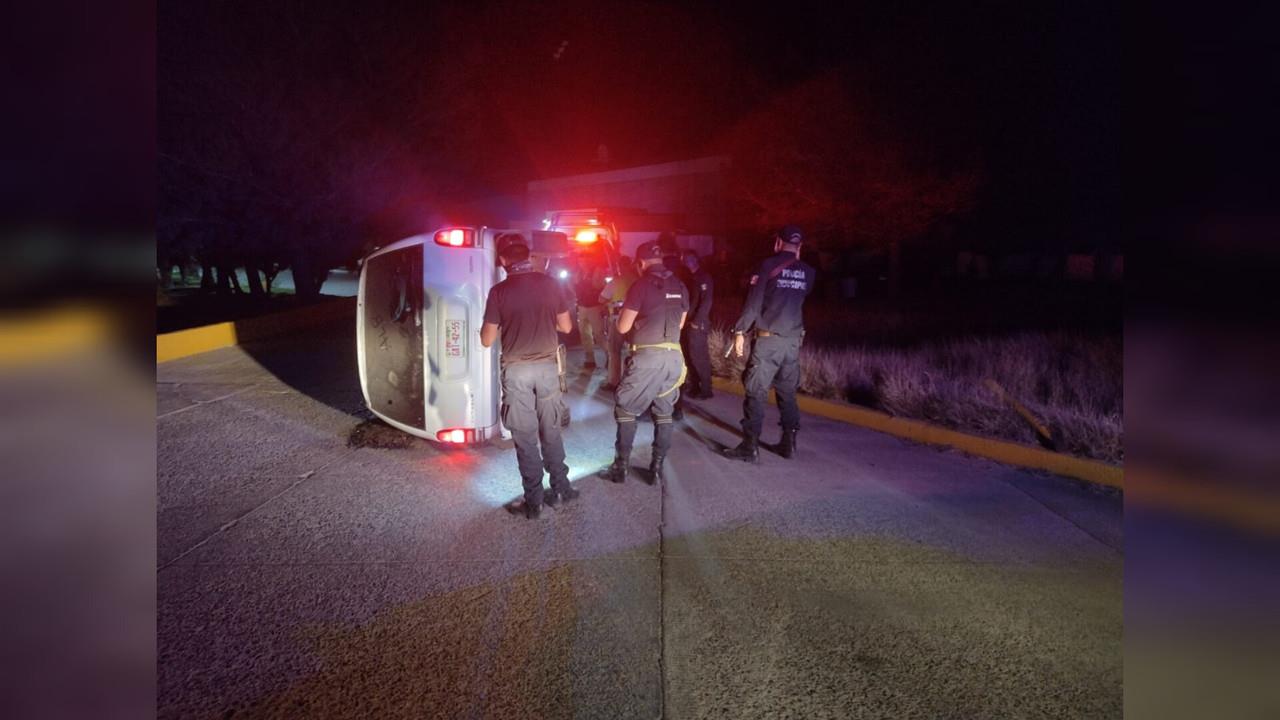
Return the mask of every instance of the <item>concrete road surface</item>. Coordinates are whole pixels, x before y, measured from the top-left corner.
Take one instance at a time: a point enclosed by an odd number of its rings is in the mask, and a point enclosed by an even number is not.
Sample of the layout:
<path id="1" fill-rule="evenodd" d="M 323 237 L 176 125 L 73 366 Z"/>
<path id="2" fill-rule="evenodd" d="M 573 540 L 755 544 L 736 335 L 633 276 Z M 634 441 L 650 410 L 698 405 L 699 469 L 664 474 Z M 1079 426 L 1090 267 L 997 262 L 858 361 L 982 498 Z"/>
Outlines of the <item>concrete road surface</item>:
<path id="1" fill-rule="evenodd" d="M 575 376 L 566 446 L 580 499 L 531 523 L 501 508 L 520 493 L 513 451 L 495 447 L 450 452 L 378 427 L 363 408 L 355 371 L 353 328 L 336 326 L 291 339 L 193 356 L 158 367 L 158 705 L 161 718 L 1077 718 L 1121 716 L 1121 500 L 1114 494 L 806 416 L 797 460 L 765 453 L 758 467 L 722 460 L 715 448 L 736 443 L 741 400 L 729 395 L 696 404 L 679 430 L 665 487 L 645 485 L 639 473 L 621 486 L 592 477 L 612 456 L 613 421 L 601 371 Z M 634 464 L 646 465 L 651 426 L 643 423 Z M 771 417 L 765 439 L 778 433 Z"/>

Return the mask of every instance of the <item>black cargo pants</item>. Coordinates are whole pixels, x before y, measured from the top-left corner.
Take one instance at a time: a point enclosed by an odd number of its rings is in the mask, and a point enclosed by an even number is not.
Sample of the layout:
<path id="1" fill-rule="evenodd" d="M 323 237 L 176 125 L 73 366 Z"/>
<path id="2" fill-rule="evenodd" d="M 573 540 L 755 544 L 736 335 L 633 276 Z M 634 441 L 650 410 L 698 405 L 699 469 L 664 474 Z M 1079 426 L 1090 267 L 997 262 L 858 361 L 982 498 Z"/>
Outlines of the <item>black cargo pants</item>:
<path id="1" fill-rule="evenodd" d="M 615 393 L 615 418 L 617 422 L 615 449 L 618 457 L 625 459 L 629 457 L 635 439 L 637 418 L 651 408 L 654 424 L 653 450 L 664 456 L 670 447 L 673 433 L 672 418 L 674 407 L 679 398 L 679 386 L 685 373 L 682 353 L 676 349 L 654 348 L 639 348 L 627 359 L 621 380 Z"/>
<path id="2" fill-rule="evenodd" d="M 516 363 L 503 366 L 501 374 L 503 396 L 501 409 L 503 425 L 512 432 L 526 503 L 541 506 L 543 494 L 542 476 L 545 469 L 550 476 L 552 490 L 563 490 L 569 486 L 568 472 L 561 434 L 562 399 L 556 362 L 551 360 L 546 362 Z"/>
<path id="3" fill-rule="evenodd" d="M 694 394 L 704 394 L 713 390 L 711 364 L 708 341 L 708 328 L 704 326 L 696 327 L 692 324 L 685 324 L 683 347 L 689 372 L 686 384 Z"/>
<path id="4" fill-rule="evenodd" d="M 771 335 L 756 338 L 753 345 L 744 380 L 745 392 L 742 428 L 745 436 L 758 440 L 763 426 L 764 408 L 768 400 L 768 393 L 771 386 L 775 389 L 784 431 L 798 429 L 800 418 L 796 397 L 800 376 L 798 356 L 802 338 Z"/>

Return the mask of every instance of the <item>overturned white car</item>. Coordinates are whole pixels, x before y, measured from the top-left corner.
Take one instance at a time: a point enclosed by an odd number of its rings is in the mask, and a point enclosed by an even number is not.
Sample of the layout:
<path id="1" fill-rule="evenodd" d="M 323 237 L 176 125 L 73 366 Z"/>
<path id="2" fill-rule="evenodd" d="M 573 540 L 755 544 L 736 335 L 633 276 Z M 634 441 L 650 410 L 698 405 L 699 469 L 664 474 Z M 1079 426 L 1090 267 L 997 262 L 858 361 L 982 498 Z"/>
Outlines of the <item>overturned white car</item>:
<path id="1" fill-rule="evenodd" d="M 385 422 L 405 432 L 434 441 L 453 444 L 482 443 L 501 435 L 499 412 L 500 394 L 498 348 L 483 348 L 478 337 L 488 292 L 505 274 L 496 261 L 495 241 L 498 235 L 514 230 L 483 227 L 452 227 L 408 238 L 373 252 L 364 259 L 358 293 L 357 320 L 357 354 L 362 393 L 369 409 Z M 559 262 L 572 255 L 568 240 L 563 232 L 515 230 L 530 238 L 533 257 Z"/>

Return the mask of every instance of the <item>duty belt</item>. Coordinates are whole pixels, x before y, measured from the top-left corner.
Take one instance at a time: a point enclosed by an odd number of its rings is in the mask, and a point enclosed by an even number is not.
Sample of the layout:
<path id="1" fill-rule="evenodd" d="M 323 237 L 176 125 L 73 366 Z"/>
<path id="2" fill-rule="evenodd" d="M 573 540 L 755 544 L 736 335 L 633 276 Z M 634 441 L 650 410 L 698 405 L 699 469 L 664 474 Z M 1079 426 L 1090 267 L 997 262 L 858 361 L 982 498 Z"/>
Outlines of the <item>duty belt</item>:
<path id="1" fill-rule="evenodd" d="M 630 351 L 633 352 L 644 349 L 661 349 L 677 351 L 682 351 L 680 344 L 676 342 L 661 342 L 663 343 L 645 344 L 634 344 L 630 345 Z"/>
<path id="2" fill-rule="evenodd" d="M 644 344 L 632 344 L 630 347 L 632 353 L 645 349 L 659 349 L 682 352 L 680 344 L 675 342 L 662 342 L 664 343 Z M 670 388 L 658 395 L 658 397 L 664 397 L 672 393 L 683 384 L 687 374 L 687 368 L 683 361 L 683 354 L 681 354 L 681 370 L 678 378 L 675 384 Z"/>

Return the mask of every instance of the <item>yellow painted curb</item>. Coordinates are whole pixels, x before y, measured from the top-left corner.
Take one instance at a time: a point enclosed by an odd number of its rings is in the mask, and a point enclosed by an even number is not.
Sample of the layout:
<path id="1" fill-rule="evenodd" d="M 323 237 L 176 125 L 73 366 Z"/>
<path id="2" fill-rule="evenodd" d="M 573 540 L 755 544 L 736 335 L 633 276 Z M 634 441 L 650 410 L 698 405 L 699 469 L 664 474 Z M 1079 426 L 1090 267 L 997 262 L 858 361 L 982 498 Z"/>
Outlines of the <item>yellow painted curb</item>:
<path id="1" fill-rule="evenodd" d="M 1124 488 L 1124 472 L 1122 467 L 1066 455 L 1035 447 L 967 434 L 919 421 L 895 417 L 882 412 L 799 394 L 797 402 L 802 411 L 822 417 L 868 428 L 914 441 L 953 448 L 1008 464 L 1043 470 L 1103 485 L 1119 488 Z M 715 388 L 741 396 L 746 394 L 741 383 L 716 377 L 713 381 Z M 777 404 L 772 391 L 769 402 Z"/>
<path id="2" fill-rule="evenodd" d="M 319 303 L 279 313 L 237 321 L 220 323 L 157 335 L 157 363 L 164 362 L 246 342 L 287 334 L 329 320 L 337 319 L 354 313 L 356 298 L 346 298 L 339 300 Z"/>
<path id="3" fill-rule="evenodd" d="M 1161 468 L 1143 466 L 1140 470 L 1136 467 L 1131 487 L 1126 495 L 1126 501 L 1148 506 L 1155 506 L 1188 514 L 1210 517 L 1249 530 L 1273 536 L 1280 535 L 1280 500 L 1275 496 L 1231 486 L 1220 479 L 1198 478 Z"/>
<path id="4" fill-rule="evenodd" d="M 157 363 L 164 362 L 224 347 L 237 345 L 237 335 L 234 322 L 225 322 L 185 330 L 157 335 Z"/>
<path id="5" fill-rule="evenodd" d="M 103 344 L 115 329 L 110 317 L 105 311 L 87 307 L 69 306 L 0 316 L 0 366 L 35 363 L 92 349 Z"/>

